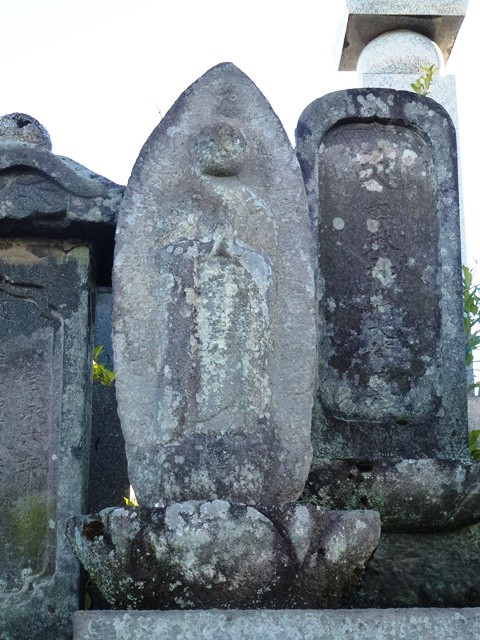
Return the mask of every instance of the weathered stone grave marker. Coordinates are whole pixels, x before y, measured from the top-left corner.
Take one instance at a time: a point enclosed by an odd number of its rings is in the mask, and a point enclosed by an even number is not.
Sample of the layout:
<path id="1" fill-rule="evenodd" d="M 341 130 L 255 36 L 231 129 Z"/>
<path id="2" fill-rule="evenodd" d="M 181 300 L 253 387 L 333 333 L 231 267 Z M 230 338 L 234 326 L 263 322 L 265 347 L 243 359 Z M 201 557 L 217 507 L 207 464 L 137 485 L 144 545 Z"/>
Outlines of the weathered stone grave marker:
<path id="1" fill-rule="evenodd" d="M 114 274 L 114 342 L 119 412 L 125 437 L 130 477 L 141 507 L 137 509 L 106 509 L 96 515 L 72 518 L 67 531 L 75 552 L 113 607 L 136 609 L 324 606 L 337 602 L 344 590 L 356 580 L 379 538 L 378 514 L 371 512 L 334 512 L 295 502 L 304 486 L 311 459 L 310 431 L 315 359 L 315 306 L 310 223 L 301 172 L 286 135 L 262 94 L 242 72 L 229 63 L 212 68 L 182 95 L 147 141 L 134 168 L 119 215 Z"/>
<path id="2" fill-rule="evenodd" d="M 213 499 L 221 497 L 249 504 L 279 503 L 296 499 L 302 491 L 310 463 L 311 396 L 314 383 L 315 313 L 310 234 L 301 175 L 295 166 L 290 145 L 277 118 L 253 83 L 233 65 L 220 65 L 201 78 L 179 99 L 148 140 L 134 169 L 119 215 L 114 276 L 114 343 L 120 418 L 125 435 L 131 480 L 141 505 L 190 499 Z"/>
<path id="3" fill-rule="evenodd" d="M 66 640 L 71 637 L 71 616 L 79 601 L 78 567 L 65 538 L 65 523 L 70 516 L 83 510 L 85 501 L 90 419 L 91 345 L 92 252 L 105 247 L 108 236 L 112 239 L 115 209 L 121 199 L 122 189 L 72 162 L 52 154 L 48 133 L 36 120 L 24 114 L 11 114 L 0 119 L 0 477 L 2 487 L 0 529 L 0 639 L 5 640 Z"/>
<path id="4" fill-rule="evenodd" d="M 73 510 L 82 508 L 83 455 L 88 397 L 84 392 L 88 371 L 87 365 L 89 352 L 88 321 L 90 298 L 90 250 L 86 247 L 60 241 L 0 240 L 0 384 L 2 395 L 0 412 L 0 479 L 2 485 L 0 579 L 3 603 L 0 618 L 0 638 L 22 638 L 25 631 L 29 636 L 52 637 L 56 628 L 59 637 L 65 637 L 70 615 L 77 605 L 77 571 L 65 540 L 63 525 Z"/>
<path id="5" fill-rule="evenodd" d="M 359 71 L 361 82 L 371 87 L 390 87 L 391 92 L 376 88 L 338 92 L 313 103 L 302 115 L 298 130 L 298 150 L 307 186 L 313 225 L 318 233 L 319 271 L 319 386 L 313 426 L 314 460 L 308 486 L 322 504 L 331 508 L 376 508 L 381 514 L 383 536 L 357 591 L 344 601 L 346 607 L 462 606 L 480 603 L 472 559 L 478 551 L 480 507 L 478 465 L 470 461 L 468 451 L 461 292 L 459 190 L 456 184 L 457 150 L 453 126 L 437 103 L 393 89 L 408 89 L 421 72 L 419 66 L 438 65 L 442 72 L 466 10 L 467 2 L 362 0 L 346 0 L 350 12 L 343 41 L 342 68 Z M 454 78 L 439 73 L 430 87 L 430 94 L 456 119 Z"/>
<path id="6" fill-rule="evenodd" d="M 386 457 L 460 459 L 466 457 L 466 410 L 458 203 L 455 136 L 448 114 L 436 103 L 408 92 L 366 89 L 337 92 L 313 102 L 299 120 L 297 150 L 304 174 L 313 224 L 318 231 L 319 276 L 319 379 L 313 431 L 317 458 L 377 459 Z"/>

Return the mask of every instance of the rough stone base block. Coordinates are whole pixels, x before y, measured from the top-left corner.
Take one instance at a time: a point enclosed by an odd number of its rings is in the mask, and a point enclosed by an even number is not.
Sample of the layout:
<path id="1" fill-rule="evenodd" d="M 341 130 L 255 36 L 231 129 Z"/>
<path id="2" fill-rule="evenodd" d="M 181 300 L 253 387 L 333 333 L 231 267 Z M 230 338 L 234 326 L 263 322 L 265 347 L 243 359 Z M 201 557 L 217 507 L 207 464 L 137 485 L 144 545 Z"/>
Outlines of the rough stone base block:
<path id="1" fill-rule="evenodd" d="M 76 612 L 74 619 L 74 640 L 184 640 L 199 637 L 211 640 L 319 640 L 395 640 L 399 638 L 429 640 L 468 640 L 480 637 L 480 609 L 417 609 L 359 610 L 268 610 L 192 611 L 110 611 Z"/>

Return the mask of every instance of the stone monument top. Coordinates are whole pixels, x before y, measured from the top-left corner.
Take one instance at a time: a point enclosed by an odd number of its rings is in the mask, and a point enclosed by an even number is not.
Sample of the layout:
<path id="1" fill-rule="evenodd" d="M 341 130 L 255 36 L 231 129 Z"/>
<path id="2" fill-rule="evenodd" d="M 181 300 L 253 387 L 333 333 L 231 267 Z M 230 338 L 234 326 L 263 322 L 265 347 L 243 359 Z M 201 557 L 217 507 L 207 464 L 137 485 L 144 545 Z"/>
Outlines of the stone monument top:
<path id="1" fill-rule="evenodd" d="M 356 71 L 359 56 L 366 45 L 379 36 L 387 32 L 401 30 L 413 31 L 427 37 L 438 46 L 446 63 L 450 54 L 467 10 L 468 0 L 425 0 L 421 3 L 416 0 L 345 0 L 339 39 L 341 50 L 339 54 L 339 71 Z"/>

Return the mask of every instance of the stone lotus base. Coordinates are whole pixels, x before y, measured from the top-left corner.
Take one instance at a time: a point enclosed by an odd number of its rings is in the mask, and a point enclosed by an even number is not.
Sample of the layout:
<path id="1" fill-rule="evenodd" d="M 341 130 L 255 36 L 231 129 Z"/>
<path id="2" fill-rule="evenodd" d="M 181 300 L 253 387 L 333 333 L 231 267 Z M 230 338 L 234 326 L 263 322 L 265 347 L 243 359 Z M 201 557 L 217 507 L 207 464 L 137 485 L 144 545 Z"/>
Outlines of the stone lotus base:
<path id="1" fill-rule="evenodd" d="M 371 511 L 336 512 L 301 503 L 252 507 L 220 500 L 207 502 L 189 501 L 158 508 L 110 508 L 95 515 L 74 517 L 68 522 L 67 535 L 75 553 L 111 606 L 118 609 L 147 609 L 332 607 L 357 581 L 378 543 L 380 534 L 379 514 Z"/>

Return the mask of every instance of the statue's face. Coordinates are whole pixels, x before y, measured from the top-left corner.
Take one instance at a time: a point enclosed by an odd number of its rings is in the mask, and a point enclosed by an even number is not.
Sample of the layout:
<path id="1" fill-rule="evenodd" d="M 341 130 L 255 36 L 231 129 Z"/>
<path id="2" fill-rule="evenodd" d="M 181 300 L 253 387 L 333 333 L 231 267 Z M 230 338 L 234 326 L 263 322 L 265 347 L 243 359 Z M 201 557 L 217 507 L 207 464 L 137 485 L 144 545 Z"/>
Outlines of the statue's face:
<path id="1" fill-rule="evenodd" d="M 219 177 L 224 177 L 236 175 L 239 172 L 244 160 L 247 146 L 244 136 L 238 128 L 233 126 L 227 122 L 217 122 L 202 128 L 195 142 L 194 152 L 203 174 Z"/>

